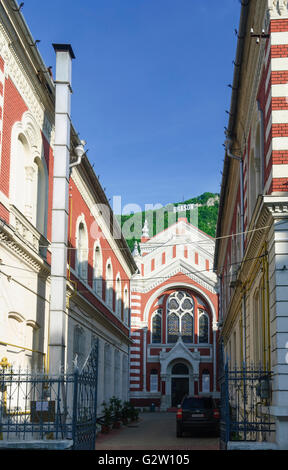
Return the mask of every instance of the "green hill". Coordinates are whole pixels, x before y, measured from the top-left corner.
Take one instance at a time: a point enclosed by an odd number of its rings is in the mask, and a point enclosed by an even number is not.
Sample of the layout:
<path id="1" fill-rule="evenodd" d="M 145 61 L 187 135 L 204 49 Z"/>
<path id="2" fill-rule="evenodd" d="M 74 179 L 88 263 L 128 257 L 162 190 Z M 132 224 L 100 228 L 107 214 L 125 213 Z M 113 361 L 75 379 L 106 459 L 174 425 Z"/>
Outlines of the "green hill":
<path id="1" fill-rule="evenodd" d="M 154 210 L 126 215 L 116 216 L 121 226 L 123 234 L 132 252 L 135 241 L 140 241 L 143 226 L 146 220 L 148 221 L 149 231 L 149 237 L 154 236 L 161 231 L 167 228 L 174 223 L 181 217 L 186 217 L 188 221 L 204 232 L 213 237 L 215 236 L 219 204 L 219 194 L 206 192 L 201 195 L 179 203 L 169 204 L 162 208 Z M 193 207 L 185 210 L 182 206 L 193 205 Z"/>

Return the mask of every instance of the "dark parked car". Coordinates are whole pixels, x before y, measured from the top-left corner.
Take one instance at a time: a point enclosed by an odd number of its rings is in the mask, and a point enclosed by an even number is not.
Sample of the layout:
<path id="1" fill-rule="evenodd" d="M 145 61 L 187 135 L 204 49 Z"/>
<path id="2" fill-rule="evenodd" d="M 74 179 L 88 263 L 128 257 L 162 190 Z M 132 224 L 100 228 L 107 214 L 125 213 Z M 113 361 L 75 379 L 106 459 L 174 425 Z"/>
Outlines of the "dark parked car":
<path id="1" fill-rule="evenodd" d="M 204 430 L 213 432 L 218 434 L 219 430 L 220 413 L 219 404 L 219 400 L 214 399 L 211 397 L 198 397 L 194 396 L 190 397 L 185 396 L 178 408 L 176 418 L 176 437 L 182 437 L 183 432 L 188 432 Z"/>

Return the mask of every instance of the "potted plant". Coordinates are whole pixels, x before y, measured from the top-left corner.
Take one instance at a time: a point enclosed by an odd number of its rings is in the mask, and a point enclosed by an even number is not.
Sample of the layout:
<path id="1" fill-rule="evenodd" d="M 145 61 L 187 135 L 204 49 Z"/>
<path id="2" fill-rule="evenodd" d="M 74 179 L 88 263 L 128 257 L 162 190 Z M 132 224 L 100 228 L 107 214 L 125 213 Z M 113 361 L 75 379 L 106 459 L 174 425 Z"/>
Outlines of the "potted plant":
<path id="1" fill-rule="evenodd" d="M 128 403 L 128 415 L 131 421 L 137 421 L 139 418 L 139 410 L 134 407 L 129 401 Z"/>
<path id="2" fill-rule="evenodd" d="M 110 400 L 110 405 L 113 417 L 113 427 L 115 428 L 119 428 L 121 424 L 121 400 L 113 396 Z"/>
<path id="3" fill-rule="evenodd" d="M 112 412 L 111 407 L 107 405 L 105 401 L 102 404 L 103 410 L 104 408 L 104 413 L 103 422 L 101 428 L 101 432 L 103 433 L 107 433 L 110 431 L 110 427 L 112 420 Z"/>
<path id="4" fill-rule="evenodd" d="M 128 424 L 129 420 L 129 402 L 125 401 L 127 402 L 124 402 L 121 411 L 121 419 L 123 424 L 126 425 Z"/>
<path id="5" fill-rule="evenodd" d="M 139 410 L 132 405 L 131 406 L 131 421 L 138 421 L 139 417 Z"/>

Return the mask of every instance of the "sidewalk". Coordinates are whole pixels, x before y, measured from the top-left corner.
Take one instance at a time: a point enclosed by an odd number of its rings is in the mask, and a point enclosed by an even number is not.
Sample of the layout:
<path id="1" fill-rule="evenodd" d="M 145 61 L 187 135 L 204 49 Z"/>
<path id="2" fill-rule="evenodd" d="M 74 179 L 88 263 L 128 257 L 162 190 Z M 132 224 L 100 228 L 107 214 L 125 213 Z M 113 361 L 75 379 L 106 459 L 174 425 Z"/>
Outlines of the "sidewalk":
<path id="1" fill-rule="evenodd" d="M 207 435 L 196 437 L 187 435 L 181 438 L 176 438 L 176 418 L 175 413 L 156 412 L 154 413 L 140 413 L 139 421 L 130 424 L 126 426 L 122 425 L 120 429 L 111 430 L 108 435 L 99 433 L 96 440 L 96 450 L 219 450 L 219 438 L 213 436 Z"/>

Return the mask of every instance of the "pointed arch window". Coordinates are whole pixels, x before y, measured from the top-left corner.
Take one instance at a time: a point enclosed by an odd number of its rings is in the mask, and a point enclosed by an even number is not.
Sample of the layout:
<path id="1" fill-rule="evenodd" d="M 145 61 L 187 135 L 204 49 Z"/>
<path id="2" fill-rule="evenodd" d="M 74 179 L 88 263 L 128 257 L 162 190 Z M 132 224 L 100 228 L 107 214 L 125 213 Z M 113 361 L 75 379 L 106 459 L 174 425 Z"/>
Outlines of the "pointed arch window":
<path id="1" fill-rule="evenodd" d="M 200 310 L 199 313 L 199 330 L 198 328 L 199 334 L 199 343 L 208 343 L 209 341 L 209 318 L 207 313 L 203 311 Z"/>
<path id="2" fill-rule="evenodd" d="M 181 320 L 181 334 L 183 341 L 184 342 L 188 343 L 192 343 L 193 341 L 193 316 L 189 313 L 184 313 Z"/>
<path id="3" fill-rule="evenodd" d="M 167 310 L 167 343 L 177 343 L 178 338 L 181 334 L 183 342 L 188 343 L 193 343 L 194 335 L 194 303 L 192 297 L 184 291 L 178 291 L 170 295 L 168 299 Z"/>
<path id="4" fill-rule="evenodd" d="M 162 309 L 158 309 L 154 314 L 152 318 L 152 329 L 151 327 L 152 335 L 152 343 L 158 343 L 158 344 L 162 342 Z"/>
<path id="5" fill-rule="evenodd" d="M 171 312 L 168 316 L 167 324 L 168 334 L 168 343 L 176 343 L 178 339 L 179 335 L 179 318 L 176 314 L 172 313 Z"/>

